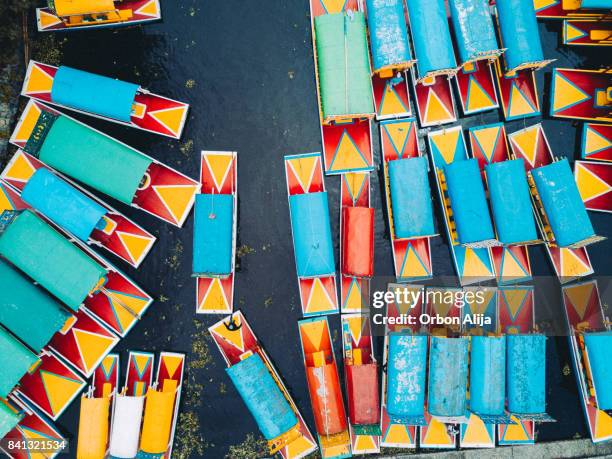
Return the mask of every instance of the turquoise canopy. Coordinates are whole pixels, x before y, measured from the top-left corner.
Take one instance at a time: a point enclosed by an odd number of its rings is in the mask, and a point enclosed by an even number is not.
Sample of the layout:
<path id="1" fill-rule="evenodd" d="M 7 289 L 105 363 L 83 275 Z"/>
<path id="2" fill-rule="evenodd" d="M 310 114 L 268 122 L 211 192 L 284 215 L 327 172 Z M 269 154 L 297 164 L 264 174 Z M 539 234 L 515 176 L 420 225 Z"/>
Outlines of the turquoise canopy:
<path id="1" fill-rule="evenodd" d="M 38 357 L 8 332 L 4 328 L 0 327 L 0 367 L 2 370 L 0 373 L 0 397 L 6 398 L 6 397 L 19 381 L 34 365 L 38 361 Z"/>
<path id="2" fill-rule="evenodd" d="M 468 356 L 468 337 L 451 338 L 432 336 L 430 347 L 428 393 L 428 408 L 431 415 L 443 417 L 461 417 L 466 415 L 467 411 Z"/>
<path id="3" fill-rule="evenodd" d="M 50 341 L 53 335 L 62 328 L 71 315 L 65 310 L 51 297 L 17 271 L 9 266 L 6 262 L 0 260 L 0 323 L 37 353 Z"/>
<path id="4" fill-rule="evenodd" d="M 88 295 L 105 279 L 106 273 L 105 269 L 30 211 L 26 210 L 17 216 L 0 237 L 0 255 L 5 258 L 73 310 L 77 310 Z"/>
<path id="5" fill-rule="evenodd" d="M 193 271 L 194 275 L 211 276 L 228 276 L 232 270 L 233 236 L 234 200 L 232 195 L 210 194 L 200 194 L 196 196 L 195 209 L 195 216 L 193 241 Z"/>
<path id="6" fill-rule="evenodd" d="M 64 66 L 60 66 L 54 77 L 51 95 L 52 102 L 79 110 L 129 123 L 136 94 L 139 89 L 138 85 L 106 77 Z"/>
<path id="7" fill-rule="evenodd" d="M 0 400 L 0 439 L 5 437 L 23 418 L 24 416 L 22 412 L 17 412 L 10 408 L 6 402 Z"/>

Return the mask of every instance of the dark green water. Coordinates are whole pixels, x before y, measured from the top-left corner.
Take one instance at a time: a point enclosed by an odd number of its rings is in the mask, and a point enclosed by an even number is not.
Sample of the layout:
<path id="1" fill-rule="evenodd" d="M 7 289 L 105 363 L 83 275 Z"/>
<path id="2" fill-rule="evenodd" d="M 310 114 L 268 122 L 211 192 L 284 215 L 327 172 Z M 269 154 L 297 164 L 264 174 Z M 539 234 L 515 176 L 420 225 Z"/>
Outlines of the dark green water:
<path id="1" fill-rule="evenodd" d="M 164 22 L 135 28 L 92 31 L 75 31 L 57 37 L 61 44 L 62 64 L 139 83 L 151 90 L 192 104 L 184 136 L 180 142 L 86 117 L 79 118 L 191 176 L 198 177 L 200 149 L 239 151 L 239 268 L 236 281 L 235 309 L 242 309 L 276 365 L 309 425 L 313 426 L 296 325 L 301 315 L 293 255 L 282 157 L 286 154 L 321 150 L 307 0 L 249 0 L 163 0 Z M 125 360 L 127 349 L 182 351 L 188 353 L 188 381 L 183 396 L 184 425 L 194 428 L 177 439 L 175 452 L 198 457 L 222 458 L 227 454 L 229 446 L 241 443 L 250 432 L 259 437 L 258 429 L 224 372 L 224 363 L 205 329 L 220 318 L 195 315 L 195 286 L 191 277 L 192 216 L 180 230 L 140 212 L 113 202 L 120 209 L 160 238 L 138 272 L 121 266 L 157 300 L 146 315 L 117 349 Z M 573 375 L 563 368 L 570 368 L 567 341 L 562 337 L 549 339 L 547 368 L 549 413 L 560 422 L 538 427 L 538 441 L 588 436 Z M 559 66 L 597 68 L 606 60 L 603 51 L 591 51 L 583 56 L 558 45 L 560 24 L 540 24 L 547 58 L 557 58 Z M 373 204 L 376 208 L 376 275 L 394 275 L 388 233 L 380 193 L 380 173 L 373 174 Z M 543 120 L 554 153 L 572 158 L 577 151 L 577 129 L 570 121 Z M 441 275 L 454 275 L 445 236 L 433 240 L 434 273 Z M 596 273 L 610 275 L 611 244 L 608 240 L 590 251 Z M 334 234 L 338 234 L 339 178 L 327 178 Z M 552 276 L 552 269 L 542 247 L 530 251 L 534 275 Z M 58 422 L 67 435 L 74 436 L 77 428 L 78 402 Z M 550 69 L 537 74 L 544 113 L 548 111 Z M 591 214 L 597 233 L 611 236 L 609 215 Z M 499 114 L 495 112 L 462 120 L 465 127 L 499 121 Z M 508 124 L 509 133 L 524 126 L 522 120 Z M 375 158 L 380 158 L 378 136 L 375 132 Z M 339 317 L 329 319 L 337 335 Z M 562 317 L 561 304 L 550 307 Z M 439 232 L 443 233 L 442 220 L 438 217 Z M 536 118 L 525 122 L 534 125 Z"/>

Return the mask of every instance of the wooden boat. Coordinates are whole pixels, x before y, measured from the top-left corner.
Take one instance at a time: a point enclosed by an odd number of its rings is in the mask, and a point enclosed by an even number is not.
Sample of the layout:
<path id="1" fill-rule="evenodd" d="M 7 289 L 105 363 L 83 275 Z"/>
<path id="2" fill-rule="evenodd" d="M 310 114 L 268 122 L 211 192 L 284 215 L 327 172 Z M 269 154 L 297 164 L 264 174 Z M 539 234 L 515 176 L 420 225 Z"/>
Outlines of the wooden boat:
<path id="1" fill-rule="evenodd" d="M 371 120 L 375 115 L 375 110 L 372 91 L 371 73 L 364 13 L 360 11 L 357 0 L 349 0 L 343 3 L 326 0 L 310 0 L 310 10 L 313 50 L 323 148 L 326 174 L 335 174 L 374 170 L 371 134 Z M 349 73 L 346 66 L 349 55 L 354 62 Z M 336 46 L 335 41 L 343 40 L 345 46 Z M 338 86 L 345 88 L 338 91 Z"/>
<path id="2" fill-rule="evenodd" d="M 497 164 L 510 158 L 510 154 L 505 125 L 501 122 L 469 128 L 469 139 L 471 156 L 478 160 L 479 166 L 482 172 L 490 164 Z M 503 245 L 490 248 L 491 255 L 498 284 L 505 284 L 525 281 L 532 279 L 532 274 L 529 256 L 529 248 L 525 245 Z"/>
<path id="3" fill-rule="evenodd" d="M 159 0 L 83 0 L 75 3 L 69 0 L 48 0 L 48 6 L 36 10 L 38 31 L 55 31 L 75 29 L 109 27 L 121 25 L 133 25 L 161 19 L 161 9 Z"/>
<path id="4" fill-rule="evenodd" d="M 469 300 L 464 301 L 462 312 L 463 333 L 468 336 L 470 341 L 469 352 L 469 385 L 467 422 L 460 425 L 460 431 L 459 444 L 461 448 L 494 448 L 496 443 L 496 424 L 510 422 L 510 418 L 505 409 L 505 392 L 506 338 L 501 332 L 498 310 L 497 289 L 493 287 L 469 287 L 464 289 L 465 295 L 471 292 L 475 295 Z M 476 314 L 481 314 L 483 323 L 471 323 Z M 479 292 L 482 297 L 482 302 L 476 299 Z M 490 324 L 483 321 L 489 318 Z"/>
<path id="5" fill-rule="evenodd" d="M 142 130 L 177 139 L 181 137 L 189 109 L 188 104 L 152 93 L 138 85 L 64 66 L 58 67 L 30 60 L 23 85 L 21 95 L 43 102 Z"/>
<path id="6" fill-rule="evenodd" d="M 542 2 L 538 0 L 533 0 L 537 18 L 564 19 L 584 18 L 597 19 L 602 19 L 610 16 L 609 5 L 605 9 L 605 0 L 603 2 L 599 1 L 580 0 L 573 2 L 569 2 L 561 0 L 549 0 Z"/>
<path id="7" fill-rule="evenodd" d="M 612 212 L 612 164 L 608 163 L 587 161 L 576 161 L 574 164 L 574 175 L 579 192 L 587 210 L 605 212 L 609 213 Z"/>
<path id="8" fill-rule="evenodd" d="M 4 211 L 4 225 L 9 226 L 19 213 L 26 213 L 25 222 L 16 232 L 30 238 L 34 229 L 40 230 L 36 240 L 41 244 L 49 244 L 61 249 L 60 261 L 54 264 L 55 270 L 49 272 L 48 267 L 53 263 L 48 260 L 39 260 L 35 249 L 18 244 L 14 247 L 8 246 L 6 259 L 21 270 L 20 266 L 29 268 L 27 274 L 64 304 L 71 313 L 84 308 L 107 328 L 120 337 L 124 337 L 146 311 L 152 302 L 152 298 L 129 278 L 105 259 L 92 251 L 84 244 L 74 239 L 70 243 L 62 237 L 71 237 L 56 227 L 47 224 L 29 210 L 17 194 L 8 187 L 0 184 L 0 196 L 3 202 L 0 206 L 0 212 Z M 74 348 L 69 352 L 77 359 L 70 362 L 89 373 L 94 367 L 98 357 L 93 358 L 101 348 L 95 343 L 87 344 L 89 335 L 77 333 L 83 341 L 75 337 L 81 350 Z M 99 283 L 90 291 L 85 292 L 89 285 L 85 285 L 79 281 L 82 290 L 76 293 L 75 286 L 67 287 L 67 277 L 79 277 L 79 270 L 75 266 L 88 266 L 91 279 L 95 272 Z M 91 349 L 92 355 L 80 356 L 85 349 Z M 89 361 L 89 365 L 82 366 L 81 358 Z M 66 253 L 74 264 L 65 261 Z"/>
<path id="9" fill-rule="evenodd" d="M 609 322 L 602 307 L 597 281 L 574 284 L 562 288 L 562 292 L 565 314 L 569 330 L 569 340 L 574 372 L 581 396 L 581 401 L 591 438 L 594 443 L 604 442 L 612 439 L 612 418 L 610 414 L 610 374 L 605 363 L 609 355 L 609 344 L 611 336 Z"/>
<path id="10" fill-rule="evenodd" d="M 513 159 L 520 158 L 524 159 L 527 172 L 535 168 L 550 164 L 554 161 L 553 154 L 541 124 L 537 124 L 507 135 L 511 149 L 510 152 Z M 565 283 L 594 273 L 586 248 L 578 248 L 578 249 L 555 246 L 551 244 L 546 244 L 546 249 L 552 264 L 561 283 Z"/>
<path id="11" fill-rule="evenodd" d="M 233 301 L 235 266 L 237 225 L 237 152 L 222 152 L 202 151 L 200 161 L 200 181 L 203 193 L 196 195 L 194 230 L 193 275 L 196 279 L 196 313 L 231 313 L 233 309 Z"/>
<path id="12" fill-rule="evenodd" d="M 140 431 L 144 407 L 145 395 L 148 389 L 153 383 L 154 354 L 136 351 L 130 351 L 128 359 L 125 383 L 123 387 L 114 398 L 113 413 L 109 442 L 109 454 L 114 457 L 136 457 L 138 453 Z"/>
<path id="13" fill-rule="evenodd" d="M 370 289 L 370 279 L 373 275 L 374 253 L 374 211 L 370 203 L 370 173 L 349 173 L 341 175 L 340 248 L 341 312 L 359 312 L 367 309 L 369 305 Z"/>
<path id="14" fill-rule="evenodd" d="M 533 333 L 535 329 L 534 288 L 530 286 L 499 287 L 497 295 L 498 300 L 499 322 L 502 332 L 508 336 L 512 334 L 526 334 Z M 497 424 L 498 445 L 510 445 L 531 444 L 535 443 L 535 421 L 530 419 L 522 419 L 510 414 L 511 422 Z"/>
<path id="15" fill-rule="evenodd" d="M 161 351 L 154 385 L 148 387 L 145 397 L 145 403 L 138 456 L 147 455 L 157 455 L 157 457 L 171 457 L 176 426 L 178 418 L 181 393 L 183 381 L 185 354 Z"/>
<path id="16" fill-rule="evenodd" d="M 449 325 L 440 325 L 432 324 L 425 327 L 430 336 L 428 361 L 427 390 L 425 418 L 426 423 L 420 427 L 419 435 L 421 448 L 456 448 L 460 430 L 459 423 L 466 422 L 467 409 L 466 393 L 464 388 L 467 383 L 467 372 L 468 364 L 466 342 L 468 338 L 460 336 L 461 326 L 453 324 Z M 427 302 L 424 306 L 426 314 L 431 317 L 437 315 L 443 318 L 461 318 L 461 308 L 455 306 L 458 295 L 463 290 L 452 288 L 427 288 Z M 447 373 L 442 365 L 445 361 L 450 363 L 447 367 L 451 372 Z M 444 402 L 446 396 L 451 397 L 448 404 Z M 444 299 L 449 296 L 453 299 L 450 303 Z M 434 356 L 433 350 L 434 342 L 436 347 Z M 445 349 L 449 352 L 445 357 L 444 353 Z M 451 379 L 456 385 L 450 384 Z M 453 359 L 447 359 L 452 355 Z M 448 379 L 439 379 L 443 377 Z"/>
<path id="17" fill-rule="evenodd" d="M 550 108 L 550 116 L 558 118 L 579 119 L 598 122 L 612 122 L 612 70 L 607 69 L 595 70 L 586 70 L 554 68 L 552 76 L 552 84 Z"/>
<path id="18" fill-rule="evenodd" d="M 258 341 L 253 331 L 241 312 L 237 311 L 210 327 L 209 331 L 223 357 L 228 368 L 226 370 L 268 442 L 270 455 L 278 453 L 285 459 L 298 459 L 306 456 L 317 449 L 316 442 L 294 402 L 264 349 Z"/>
<path id="19" fill-rule="evenodd" d="M 338 313 L 335 266 L 327 197 L 324 184 L 320 153 L 301 154 L 284 156 L 284 161 L 291 220 L 294 250 L 299 287 L 302 312 L 304 316 Z"/>
<path id="20" fill-rule="evenodd" d="M 20 149 L 16 152 L 0 175 L 0 181 L 14 188 L 25 205 L 32 208 L 66 231 L 72 236 L 90 245 L 101 247 L 134 267 L 138 267 L 148 254 L 157 238 L 153 235 L 112 207 L 60 173 L 53 170 L 31 155 Z"/>
<path id="21" fill-rule="evenodd" d="M 606 124 L 588 123 L 584 123 L 581 145 L 581 158 L 587 160 L 610 162 L 612 162 L 612 126 Z"/>
<path id="22" fill-rule="evenodd" d="M 427 348 L 428 336 L 419 334 L 421 327 L 417 325 L 403 325 L 386 323 L 385 327 L 381 389 L 381 446 L 388 448 L 416 448 L 419 425 L 426 425 L 425 401 L 426 387 L 425 389 Z M 400 297 L 396 295 L 396 301 L 387 302 L 386 317 L 398 318 L 402 315 L 413 317 L 418 325 L 418 318 L 423 310 L 423 297 L 411 304 L 401 301 Z M 401 291 L 424 292 L 424 288 L 420 286 L 401 284 L 389 284 L 387 291 L 396 292 Z M 408 366 L 401 365 L 402 353 L 397 351 L 408 347 L 413 346 L 412 351 L 407 354 L 415 364 Z M 402 374 L 408 373 L 417 383 L 406 388 L 403 383 Z M 408 397 L 403 396 L 411 390 L 413 393 Z M 390 354 L 390 346 L 393 341 L 393 348 Z M 394 368 L 395 361 L 399 368 Z"/>
<path id="23" fill-rule="evenodd" d="M 15 395 L 11 395 L 8 400 L 4 400 L 0 401 L 0 415 L 1 423 L 5 427 L 0 433 L 0 438 L 10 439 L 21 442 L 34 442 L 38 441 L 42 438 L 51 442 L 49 450 L 45 451 L 40 455 L 50 459 L 54 458 L 68 447 L 68 443 L 56 427 L 29 404 Z M 25 449 L 14 450 L 14 448 L 10 450 L 5 445 L 0 445 L 0 450 L 8 457 L 12 459 L 32 459 L 38 457 L 36 453 Z"/>
<path id="24" fill-rule="evenodd" d="M 345 382 L 349 419 L 349 431 L 351 442 L 352 455 L 380 453 L 380 417 L 381 416 L 379 395 L 378 366 L 374 353 L 372 333 L 368 316 L 358 313 L 342 315 L 341 320 Z"/>
<path id="25" fill-rule="evenodd" d="M 86 381 L 76 370 L 72 370 L 69 366 L 49 351 L 43 349 L 40 355 L 41 363 L 36 371 L 25 375 L 19 382 L 19 386 L 14 393 L 26 401 L 52 420 L 56 421 L 86 386 Z"/>
<path id="26" fill-rule="evenodd" d="M 192 179 L 109 136 L 69 117 L 38 101 L 30 100 L 23 112 L 11 137 L 10 142 L 54 169 L 130 206 L 139 208 L 173 225 L 181 226 L 187 217 L 195 199 L 195 195 L 199 190 L 199 183 Z"/>
<path id="27" fill-rule="evenodd" d="M 413 116 L 408 93 L 406 70 L 412 67 L 416 62 L 412 55 L 408 34 L 404 4 L 403 0 L 392 0 L 388 2 L 381 2 L 373 0 L 368 0 L 365 4 L 369 32 L 370 46 L 372 61 L 372 81 L 377 120 Z"/>
<path id="28" fill-rule="evenodd" d="M 390 230 L 394 264 L 397 281 L 404 282 L 429 278 L 433 275 L 430 238 L 435 235 L 432 206 L 428 178 L 428 165 L 426 159 L 419 150 L 416 123 L 414 119 L 381 121 L 380 129 L 388 222 Z M 422 208 L 417 210 L 412 204 L 406 202 L 406 197 L 418 192 Z M 393 173 L 391 178 L 390 169 Z"/>
<path id="29" fill-rule="evenodd" d="M 428 141 L 440 200 L 443 204 L 443 211 L 445 218 L 446 229 L 453 260 L 461 285 L 465 285 L 495 278 L 495 272 L 487 240 L 491 238 L 491 231 L 477 235 L 481 239 L 482 247 L 472 247 L 463 244 L 459 238 L 456 227 L 457 215 L 453 213 L 449 196 L 447 180 L 447 169 L 451 165 L 468 161 L 467 150 L 461 126 L 450 128 L 428 133 Z M 490 219 L 489 215 L 484 214 L 485 217 Z M 479 221 L 478 227 L 482 226 Z"/>
<path id="30" fill-rule="evenodd" d="M 351 457 L 351 443 L 347 419 L 331 337 L 327 317 L 314 317 L 298 321 L 300 340 L 309 392 L 322 459 L 337 459 Z"/>
<path id="31" fill-rule="evenodd" d="M 612 46 L 612 22 L 610 21 L 576 19 L 572 20 L 567 20 L 563 21 L 563 29 L 562 40 L 564 45 L 597 46 Z"/>

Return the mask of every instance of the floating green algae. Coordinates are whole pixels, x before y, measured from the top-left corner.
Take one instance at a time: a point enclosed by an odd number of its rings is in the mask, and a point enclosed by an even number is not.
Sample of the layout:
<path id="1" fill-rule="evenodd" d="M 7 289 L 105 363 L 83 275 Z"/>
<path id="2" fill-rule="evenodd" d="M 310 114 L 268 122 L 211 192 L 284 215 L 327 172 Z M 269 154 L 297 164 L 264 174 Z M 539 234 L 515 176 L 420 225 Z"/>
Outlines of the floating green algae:
<path id="1" fill-rule="evenodd" d="M 269 456 L 267 443 L 263 437 L 255 438 L 253 434 L 247 434 L 245 440 L 241 443 L 237 445 L 233 445 L 229 447 L 229 451 L 224 458 L 229 459 L 255 459 Z"/>
<path id="2" fill-rule="evenodd" d="M 196 455 L 203 456 L 206 448 L 206 444 L 202 435 L 199 419 L 196 413 L 192 411 L 189 411 L 180 413 L 178 421 L 176 440 L 175 446 L 172 452 L 172 457 L 180 459 L 185 459 Z"/>

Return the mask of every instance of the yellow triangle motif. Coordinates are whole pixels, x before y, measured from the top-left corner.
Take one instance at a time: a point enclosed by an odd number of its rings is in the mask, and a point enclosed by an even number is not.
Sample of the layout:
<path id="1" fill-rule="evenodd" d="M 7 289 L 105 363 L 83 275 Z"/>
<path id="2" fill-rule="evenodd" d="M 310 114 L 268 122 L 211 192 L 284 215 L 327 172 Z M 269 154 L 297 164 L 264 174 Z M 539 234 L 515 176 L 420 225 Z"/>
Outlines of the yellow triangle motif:
<path id="1" fill-rule="evenodd" d="M 316 155 L 311 156 L 303 157 L 291 159 L 289 161 L 296 176 L 305 191 L 307 191 L 310 185 L 314 170 L 318 165 L 318 163 L 320 156 Z"/>
<path id="2" fill-rule="evenodd" d="M 517 424 L 510 424 L 506 425 L 506 429 L 504 435 L 504 440 L 507 441 L 516 441 L 516 442 L 529 440 L 527 433 L 521 421 L 513 416 L 511 417 Z"/>
<path id="3" fill-rule="evenodd" d="M 605 412 L 601 410 L 597 410 L 595 420 L 595 424 L 594 439 L 606 439 L 612 437 L 612 417 Z"/>
<path id="4" fill-rule="evenodd" d="M 358 453 L 361 451 L 369 451 L 377 449 L 374 440 L 373 436 L 369 435 L 356 435 L 355 446 L 352 453 Z"/>
<path id="5" fill-rule="evenodd" d="M 36 170 L 34 168 L 22 152 L 18 152 L 14 160 L 10 165 L 6 173 L 6 179 L 12 179 L 27 182 Z"/>
<path id="6" fill-rule="evenodd" d="M 110 373 L 112 367 L 116 360 L 116 356 L 110 355 L 104 358 L 102 362 L 102 366 L 105 373 L 108 374 Z"/>
<path id="7" fill-rule="evenodd" d="M 163 363 L 165 366 L 169 377 L 171 378 L 175 377 L 178 369 L 183 361 L 183 359 L 181 356 L 169 355 L 163 355 Z"/>
<path id="8" fill-rule="evenodd" d="M 158 185 L 153 187 L 170 212 L 177 223 L 181 221 L 194 197 L 197 191 L 197 186 L 193 185 Z"/>
<path id="9" fill-rule="evenodd" d="M 152 358 L 150 355 L 140 354 L 133 354 L 132 353 L 138 373 L 142 375 L 144 372 L 148 364 L 151 362 Z"/>
<path id="10" fill-rule="evenodd" d="M 144 254 L 150 246 L 153 241 L 149 237 L 131 234 L 119 231 L 116 232 L 118 236 L 124 245 L 130 256 L 135 263 L 139 262 Z"/>
<path id="11" fill-rule="evenodd" d="M 228 303 L 223 287 L 222 287 L 220 279 L 216 278 L 212 279 L 207 293 L 199 307 L 199 311 L 210 311 L 229 310 Z"/>
<path id="12" fill-rule="evenodd" d="M 429 90 L 428 94 L 428 98 L 426 108 L 425 118 L 424 122 L 428 124 L 430 123 L 445 122 L 450 120 L 453 118 L 448 109 L 444 105 L 440 99 L 437 95 L 434 90 Z"/>
<path id="13" fill-rule="evenodd" d="M 13 206 L 5 190 L 1 185 L 0 188 L 0 213 L 6 210 L 14 210 Z"/>
<path id="14" fill-rule="evenodd" d="M 65 407 L 76 393 L 81 389 L 81 382 L 63 377 L 56 374 L 41 370 L 40 375 L 50 404 L 51 410 L 54 415 L 60 413 Z"/>
<path id="15" fill-rule="evenodd" d="M 347 131 L 344 131 L 340 141 L 334 158 L 330 167 L 331 170 L 350 170 L 366 168 L 369 167 L 367 163 Z"/>
<path id="16" fill-rule="evenodd" d="M 335 308 L 334 304 L 331 301 L 327 292 L 319 278 L 315 278 L 310 293 L 310 297 L 307 304 L 305 313 L 313 313 L 327 311 L 331 310 Z"/>
<path id="17" fill-rule="evenodd" d="M 344 302 L 344 310 L 356 311 L 364 309 L 366 306 L 363 301 L 361 289 L 357 281 L 352 281 L 349 290 L 348 294 Z"/>
<path id="18" fill-rule="evenodd" d="M 50 75 L 35 64 L 32 64 L 32 69 L 29 75 L 25 92 L 28 94 L 50 92 L 52 88 L 53 83 L 53 79 Z"/>
<path id="19" fill-rule="evenodd" d="M 345 182 L 349 190 L 352 199 L 356 200 L 359 196 L 358 195 L 362 189 L 365 181 L 369 177 L 369 173 L 348 173 L 344 175 Z"/>
<path id="20" fill-rule="evenodd" d="M 519 132 L 512 135 L 512 141 L 517 147 L 526 160 L 532 165 L 534 165 L 536 157 L 539 138 L 539 129 L 537 125 L 535 126 Z"/>
<path id="21" fill-rule="evenodd" d="M 397 445 L 411 445 L 413 442 L 410 437 L 406 426 L 399 424 L 391 424 L 387 430 L 387 434 L 385 438 L 385 443 Z"/>
<path id="22" fill-rule="evenodd" d="M 604 194 L 612 189 L 612 186 L 608 184 L 588 169 L 578 162 L 575 163 L 576 180 L 579 191 L 583 201 L 587 201 L 596 197 Z"/>
<path id="23" fill-rule="evenodd" d="M 512 279 L 513 278 L 525 277 L 528 274 L 522 266 L 518 262 L 513 255 L 509 249 L 505 248 L 503 250 L 503 263 L 502 278 Z"/>
<path id="24" fill-rule="evenodd" d="M 358 343 L 361 337 L 365 322 L 362 320 L 362 316 L 361 315 L 349 318 L 348 321 L 353 340 Z"/>
<path id="25" fill-rule="evenodd" d="M 404 147 L 408 136 L 412 127 L 412 122 L 407 121 L 405 122 L 399 122 L 395 123 L 385 124 L 384 127 L 394 147 L 400 156 L 403 154 Z"/>
<path id="26" fill-rule="evenodd" d="M 300 325 L 302 334 L 312 347 L 313 348 L 308 350 L 316 351 L 321 350 L 323 342 L 323 338 L 327 331 L 327 322 L 323 319 L 304 323 Z"/>
<path id="27" fill-rule="evenodd" d="M 508 308 L 512 317 L 516 318 L 518 312 L 523 305 L 526 298 L 530 290 L 526 289 L 516 288 L 506 289 L 502 290 Z"/>
<path id="28" fill-rule="evenodd" d="M 115 344 L 115 340 L 111 337 L 105 336 L 74 328 L 73 332 L 76 341 L 86 370 L 91 370 L 96 366 L 101 356 L 105 356 Z"/>
<path id="29" fill-rule="evenodd" d="M 300 435 L 297 439 L 290 443 L 286 448 L 287 453 L 285 457 L 289 458 L 302 457 L 304 452 L 312 449 L 314 445 L 304 436 Z"/>
<path id="30" fill-rule="evenodd" d="M 586 128 L 585 153 L 587 156 L 595 152 L 601 151 L 612 146 L 612 141 L 611 141 L 593 129 L 587 126 Z"/>
<path id="31" fill-rule="evenodd" d="M 213 331 L 235 347 L 240 350 L 244 352 L 244 345 L 243 336 L 240 328 L 234 330 L 230 330 L 226 327 L 224 323 L 221 323 L 215 327 Z M 231 316 L 231 318 L 237 326 L 241 326 L 240 314 L 235 314 Z"/>
<path id="32" fill-rule="evenodd" d="M 562 272 L 562 277 L 579 277 L 590 271 L 589 270 L 588 267 L 584 264 L 582 260 L 578 258 L 574 252 L 570 249 L 565 248 L 561 248 Z"/>
<path id="33" fill-rule="evenodd" d="M 496 126 L 494 127 L 484 128 L 477 131 L 473 132 L 473 134 L 477 140 L 479 145 L 483 152 L 487 160 L 487 161 L 491 161 L 497 142 L 501 127 Z"/>
<path id="34" fill-rule="evenodd" d="M 533 113 L 534 112 L 534 108 L 529 101 L 523 92 L 514 84 L 512 86 L 510 98 L 509 115 L 511 117 L 516 117 Z"/>
<path id="35" fill-rule="evenodd" d="M 566 42 L 570 42 L 585 35 L 584 31 L 581 30 L 576 27 L 572 24 L 567 21 L 564 21 L 565 31 L 565 36 Z"/>
<path id="36" fill-rule="evenodd" d="M 391 83 L 386 83 L 384 93 L 380 109 L 380 115 L 384 116 L 389 115 L 395 115 L 405 113 L 407 110 L 404 104 L 394 89 Z"/>
<path id="37" fill-rule="evenodd" d="M 448 132 L 433 136 L 431 138 L 434 144 L 437 148 L 444 160 L 446 164 L 450 164 L 454 159 L 457 148 L 458 143 L 461 132 L 460 130 L 447 131 Z"/>
<path id="38" fill-rule="evenodd" d="M 147 304 L 148 300 L 127 295 L 116 292 L 112 292 L 112 294 L 108 297 L 114 309 L 115 314 L 122 330 L 125 331 L 137 320 L 134 316 L 132 312 L 139 314 Z"/>
<path id="39" fill-rule="evenodd" d="M 144 15 L 155 17 L 159 16 L 159 11 L 158 6 L 156 0 L 150 0 L 147 4 L 143 5 L 138 11 L 137 9 L 137 13 Z"/>
<path id="40" fill-rule="evenodd" d="M 220 189 L 231 165 L 232 164 L 233 156 L 232 154 L 206 154 L 206 161 L 208 165 L 218 190 Z"/>
<path id="41" fill-rule="evenodd" d="M 332 14 L 337 13 L 343 11 L 344 6 L 346 2 L 346 0 L 321 0 L 322 3 L 325 9 L 328 14 Z"/>
<path id="42" fill-rule="evenodd" d="M 490 270 L 482 261 L 476 254 L 474 250 L 466 247 L 465 252 L 464 263 L 462 273 L 462 277 L 486 277 L 492 274 Z"/>
<path id="43" fill-rule="evenodd" d="M 430 275 L 419 257 L 413 247 L 409 246 L 406 254 L 402 268 L 401 277 L 407 278 L 411 278 L 424 277 Z"/>
<path id="44" fill-rule="evenodd" d="M 555 5 L 558 0 L 534 0 L 534 5 L 535 11 L 538 11 L 544 8 L 546 8 L 550 6 Z"/>
<path id="45" fill-rule="evenodd" d="M 47 28 L 56 24 L 59 24 L 61 21 L 58 17 L 52 14 L 47 13 L 43 11 L 39 11 L 39 15 L 41 26 L 42 30 L 43 29 Z"/>
<path id="46" fill-rule="evenodd" d="M 586 283 L 577 285 L 564 289 L 564 292 L 568 297 L 575 310 L 579 316 L 581 320 L 583 319 L 591 297 L 593 292 L 594 284 L 592 283 Z"/>
<path id="47" fill-rule="evenodd" d="M 432 418 L 429 424 L 423 443 L 427 444 L 442 445 L 449 445 L 453 443 L 450 437 L 446 428 L 445 424 L 437 420 Z"/>
<path id="48" fill-rule="evenodd" d="M 553 110 L 555 112 L 563 109 L 569 106 L 588 100 L 590 96 L 563 77 L 557 72 L 554 76 Z"/>
<path id="49" fill-rule="evenodd" d="M 180 107 L 176 107 L 150 112 L 148 113 L 161 124 L 171 131 L 175 136 L 178 136 L 180 132 L 182 123 L 187 107 L 183 106 L 178 106 Z"/>
<path id="50" fill-rule="evenodd" d="M 31 134 L 37 122 L 41 112 L 41 110 L 32 103 L 26 108 L 27 112 L 23 118 L 19 125 L 18 131 L 14 135 L 14 140 L 19 141 L 25 141 L 29 140 Z"/>
<path id="51" fill-rule="evenodd" d="M 470 78 L 469 82 L 468 93 L 468 103 L 467 110 L 470 111 L 477 110 L 489 107 L 493 105 L 490 97 L 476 81 L 474 78 Z"/>
<path id="52" fill-rule="evenodd" d="M 468 423 L 465 428 L 466 430 L 464 435 L 461 442 L 467 445 L 473 444 L 474 445 L 491 444 L 492 440 L 489 433 L 486 428 L 486 426 L 480 417 L 474 414 L 471 414 Z"/>

